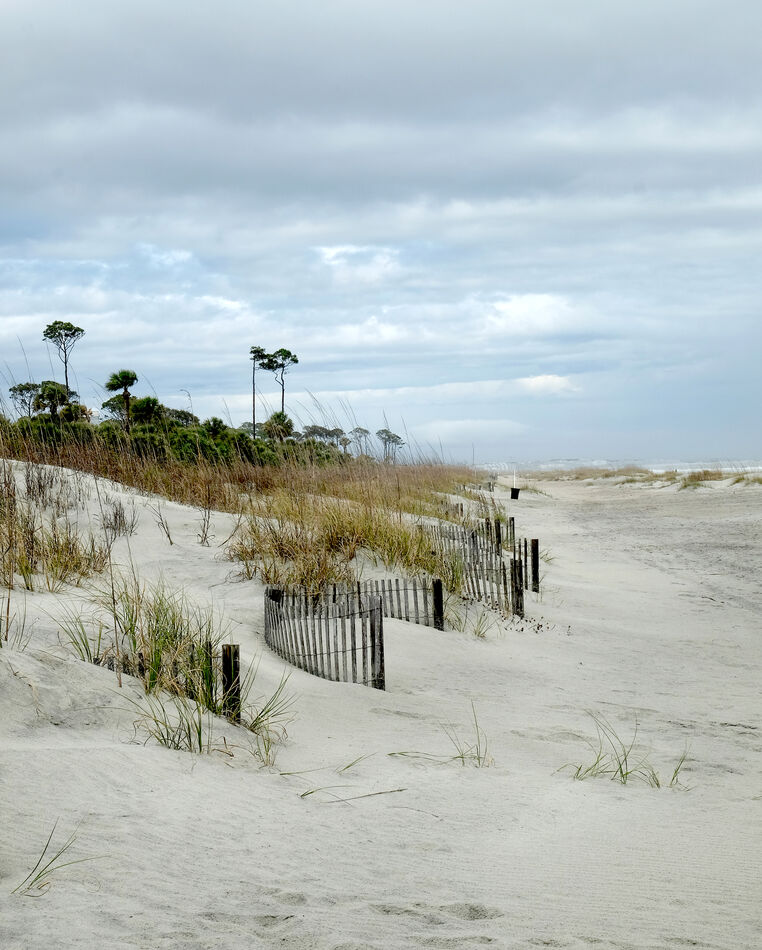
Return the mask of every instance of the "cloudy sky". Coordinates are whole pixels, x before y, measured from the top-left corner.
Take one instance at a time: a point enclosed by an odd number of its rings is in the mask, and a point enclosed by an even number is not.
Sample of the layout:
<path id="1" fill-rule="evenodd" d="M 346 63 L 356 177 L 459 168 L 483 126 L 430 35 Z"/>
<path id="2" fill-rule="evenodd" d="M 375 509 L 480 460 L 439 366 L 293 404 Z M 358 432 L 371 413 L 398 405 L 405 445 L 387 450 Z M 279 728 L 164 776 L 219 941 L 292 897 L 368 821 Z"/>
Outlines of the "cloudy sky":
<path id="1" fill-rule="evenodd" d="M 468 461 L 555 458 L 759 458 L 762 326 L 762 4 L 757 0 L 470 0 L 219 0 L 215 4 L 181 0 L 0 0 L 0 383 L 62 376 L 60 365 L 42 342 L 42 330 L 53 319 L 70 320 L 87 331 L 71 357 L 76 387 L 87 405 L 100 405 L 104 379 L 122 367 L 139 373 L 138 394 L 154 393 L 170 405 L 241 422 L 250 417 L 250 345 L 291 348 L 301 360 L 287 378 L 287 409 L 304 424 L 334 413 L 342 426 L 389 427 L 418 443 Z M 277 405 L 275 380 L 263 375 L 263 409 Z"/>

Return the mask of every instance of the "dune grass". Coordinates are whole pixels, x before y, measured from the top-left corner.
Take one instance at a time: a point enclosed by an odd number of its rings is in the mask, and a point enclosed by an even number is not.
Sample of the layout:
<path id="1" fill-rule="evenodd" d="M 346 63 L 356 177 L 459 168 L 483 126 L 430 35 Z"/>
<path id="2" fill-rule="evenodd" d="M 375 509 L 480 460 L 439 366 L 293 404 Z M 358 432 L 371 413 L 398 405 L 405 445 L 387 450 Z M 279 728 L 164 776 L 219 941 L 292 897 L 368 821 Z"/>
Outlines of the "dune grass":
<path id="1" fill-rule="evenodd" d="M 68 509 L 77 504 L 77 497 L 64 474 L 43 468 L 39 477 L 32 475 L 35 466 L 26 466 L 23 479 L 17 477 L 17 470 L 7 460 L 0 460 L 0 584 L 10 591 L 20 582 L 30 591 L 41 585 L 49 591 L 59 591 L 64 584 L 80 585 L 84 579 L 104 571 L 108 562 L 108 545 L 89 532 L 81 534 Z"/>
<path id="2" fill-rule="evenodd" d="M 494 765 L 494 759 L 490 753 L 488 739 L 478 720 L 475 706 L 472 700 L 471 705 L 471 717 L 473 729 L 473 737 L 463 738 L 453 725 L 441 724 L 441 728 L 454 748 L 454 753 L 445 753 L 441 754 L 416 751 L 401 751 L 386 753 L 390 757 L 420 759 L 441 765 L 458 762 L 463 766 L 471 765 L 477 768 L 484 768 Z"/>
<path id="3" fill-rule="evenodd" d="M 592 753 L 592 759 L 575 765 L 569 763 L 560 770 L 570 768 L 574 770 L 573 777 L 580 781 L 597 777 L 605 777 L 621 785 L 626 785 L 634 781 L 641 781 L 653 788 L 661 788 L 663 783 L 659 773 L 650 760 L 649 753 L 645 750 L 636 748 L 639 726 L 636 718 L 632 736 L 628 739 L 623 739 L 612 724 L 600 713 L 588 711 L 588 715 L 593 721 L 596 732 L 596 740 L 585 739 Z M 684 788 L 679 777 L 688 757 L 688 751 L 686 747 L 673 770 L 668 786 L 674 788 Z"/>
<path id="4" fill-rule="evenodd" d="M 75 830 L 62 845 L 54 846 L 52 843 L 58 824 L 56 820 L 39 856 L 35 865 L 26 877 L 11 893 L 26 896 L 41 896 L 50 888 L 52 876 L 73 865 L 99 859 L 99 856 L 85 857 L 74 859 L 64 860 L 78 838 Z"/>
<path id="5" fill-rule="evenodd" d="M 463 573 L 462 560 L 456 555 L 446 551 L 399 510 L 369 501 L 362 503 L 347 499 L 313 494 L 299 495 L 280 493 L 254 498 L 250 514 L 227 550 L 230 558 L 241 562 L 245 576 L 258 575 L 266 583 L 303 587 L 316 593 L 330 583 L 344 583 L 356 580 L 358 555 L 391 568 L 398 567 L 411 576 L 428 575 L 441 577 L 448 590 L 460 590 Z"/>

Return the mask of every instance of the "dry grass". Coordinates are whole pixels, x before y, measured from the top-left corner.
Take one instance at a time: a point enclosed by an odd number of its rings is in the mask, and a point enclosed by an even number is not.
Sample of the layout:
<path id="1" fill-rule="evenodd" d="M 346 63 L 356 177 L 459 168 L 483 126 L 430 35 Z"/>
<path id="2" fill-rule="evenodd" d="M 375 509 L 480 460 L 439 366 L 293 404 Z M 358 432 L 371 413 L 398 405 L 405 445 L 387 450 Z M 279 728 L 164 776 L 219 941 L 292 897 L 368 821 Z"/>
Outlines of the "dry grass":
<path id="1" fill-rule="evenodd" d="M 108 544 L 96 540 L 91 531 L 81 535 L 68 510 L 76 504 L 76 495 L 62 473 L 43 469 L 34 477 L 26 466 L 24 481 L 17 478 L 14 466 L 3 459 L 0 463 L 0 583 L 10 591 L 21 581 L 26 589 L 33 590 L 41 583 L 50 591 L 58 591 L 64 583 L 79 585 L 85 578 L 105 570 L 108 562 Z"/>
<path id="2" fill-rule="evenodd" d="M 681 490 L 690 489 L 699 487 L 708 481 L 717 481 L 727 479 L 727 474 L 719 470 L 704 469 L 685 474 L 681 478 L 678 488 Z"/>
<path id="3" fill-rule="evenodd" d="M 228 549 L 230 558 L 242 562 L 245 576 L 259 575 L 264 582 L 303 587 L 315 593 L 331 583 L 356 581 L 358 560 L 369 559 L 389 567 L 399 567 L 412 576 L 428 575 L 441 577 L 448 590 L 460 590 L 463 568 L 461 558 L 445 551 L 399 509 L 386 507 L 384 497 L 374 503 L 368 495 L 363 502 L 311 494 L 297 495 L 280 492 L 254 499 L 250 516 Z M 427 498 L 412 499 L 418 509 L 426 507 Z"/>

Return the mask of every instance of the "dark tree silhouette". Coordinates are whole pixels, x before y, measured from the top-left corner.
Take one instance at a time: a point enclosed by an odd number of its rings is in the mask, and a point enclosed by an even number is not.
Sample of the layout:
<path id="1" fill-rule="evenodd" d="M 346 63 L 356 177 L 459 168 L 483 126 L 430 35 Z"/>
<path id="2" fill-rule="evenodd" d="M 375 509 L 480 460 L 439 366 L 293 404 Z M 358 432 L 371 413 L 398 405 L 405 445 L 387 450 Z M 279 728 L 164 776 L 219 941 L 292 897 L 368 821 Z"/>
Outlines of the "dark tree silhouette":
<path id="1" fill-rule="evenodd" d="M 384 453 L 383 457 L 384 461 L 394 461 L 396 458 L 396 452 L 398 448 L 405 444 L 400 436 L 392 432 L 388 428 L 384 428 L 377 431 L 376 435 L 383 444 Z"/>
<path id="2" fill-rule="evenodd" d="M 25 382 L 13 385 L 9 389 L 10 397 L 16 411 L 19 416 L 24 416 L 31 417 L 35 398 L 40 390 L 40 384 L 29 382 Z"/>
<path id="3" fill-rule="evenodd" d="M 365 427 L 357 426 L 350 431 L 349 435 L 358 447 L 358 450 L 366 454 L 368 450 L 368 439 L 371 433 Z"/>
<path id="4" fill-rule="evenodd" d="M 73 347 L 84 334 L 85 330 L 69 322 L 61 321 L 55 321 L 45 328 L 43 335 L 44 340 L 53 343 L 64 366 L 66 393 L 70 393 L 68 370 L 69 355 Z"/>
<path id="5" fill-rule="evenodd" d="M 130 406 L 131 394 L 128 389 L 137 382 L 138 378 L 136 373 L 131 370 L 123 369 L 113 373 L 105 384 L 105 390 L 112 392 L 117 392 L 121 390 L 121 395 L 124 401 L 125 417 L 125 425 L 128 433 L 130 430 Z"/>
<path id="6" fill-rule="evenodd" d="M 261 368 L 267 368 L 267 362 L 272 359 L 272 355 L 267 353 L 262 347 L 256 346 L 250 347 L 250 358 L 252 361 L 252 435 L 257 432 L 256 413 L 256 370 L 258 366 Z"/>
<path id="7" fill-rule="evenodd" d="M 299 361 L 296 355 L 287 349 L 281 348 L 266 356 L 265 360 L 260 365 L 265 369 L 274 373 L 275 377 L 281 388 L 281 413 L 285 413 L 285 375 L 290 366 L 298 364 Z"/>

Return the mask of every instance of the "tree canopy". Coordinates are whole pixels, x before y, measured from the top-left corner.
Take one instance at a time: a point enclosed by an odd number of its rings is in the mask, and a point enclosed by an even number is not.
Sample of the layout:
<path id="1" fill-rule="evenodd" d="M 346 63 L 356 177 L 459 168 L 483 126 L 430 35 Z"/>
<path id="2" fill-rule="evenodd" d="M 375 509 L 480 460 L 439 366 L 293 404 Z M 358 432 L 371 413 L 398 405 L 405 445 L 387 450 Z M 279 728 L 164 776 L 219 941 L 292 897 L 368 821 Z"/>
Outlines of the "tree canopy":
<path id="1" fill-rule="evenodd" d="M 64 365 L 65 383 L 67 394 L 70 390 L 68 371 L 69 355 L 73 346 L 85 335 L 85 330 L 74 325 L 70 322 L 57 320 L 47 326 L 43 333 L 43 339 L 56 347 L 59 357 Z"/>

